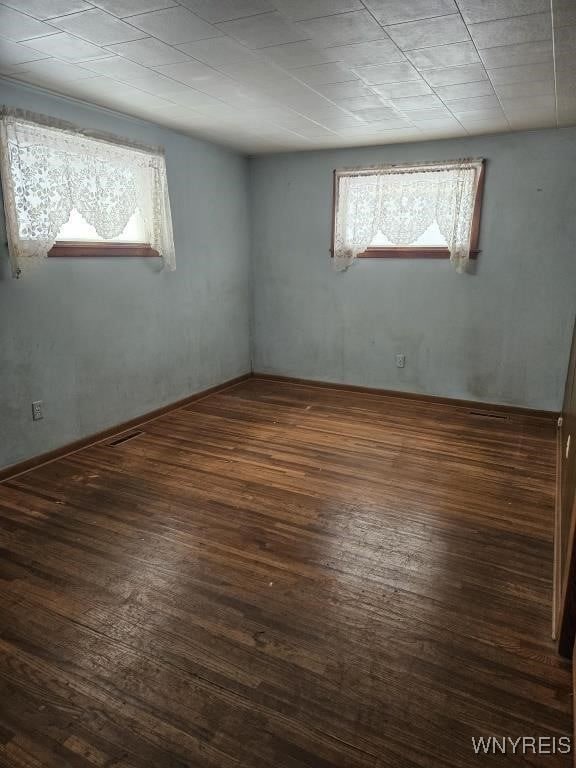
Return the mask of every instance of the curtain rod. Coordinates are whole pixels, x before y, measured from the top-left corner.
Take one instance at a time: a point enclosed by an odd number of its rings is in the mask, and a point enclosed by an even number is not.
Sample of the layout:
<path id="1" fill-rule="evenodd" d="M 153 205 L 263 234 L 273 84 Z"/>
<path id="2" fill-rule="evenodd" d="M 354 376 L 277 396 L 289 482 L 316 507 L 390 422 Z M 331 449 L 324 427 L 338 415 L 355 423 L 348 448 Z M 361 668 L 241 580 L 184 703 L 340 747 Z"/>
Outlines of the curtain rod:
<path id="1" fill-rule="evenodd" d="M 126 147 L 141 151 L 148 154 L 165 154 L 165 149 L 161 146 L 150 145 L 103 131 L 82 128 L 73 123 L 39 113 L 3 105 L 0 109 L 0 119 L 13 119 L 62 131 L 71 135 L 80 135 L 87 138 L 105 142 L 113 145 Z"/>
<path id="2" fill-rule="evenodd" d="M 450 169 L 451 167 L 476 166 L 485 162 L 485 158 L 462 158 L 442 161 L 411 163 L 383 164 L 336 169 L 335 170 L 336 175 L 368 175 L 380 171 L 399 172 L 417 172 L 423 170 L 440 171 Z"/>

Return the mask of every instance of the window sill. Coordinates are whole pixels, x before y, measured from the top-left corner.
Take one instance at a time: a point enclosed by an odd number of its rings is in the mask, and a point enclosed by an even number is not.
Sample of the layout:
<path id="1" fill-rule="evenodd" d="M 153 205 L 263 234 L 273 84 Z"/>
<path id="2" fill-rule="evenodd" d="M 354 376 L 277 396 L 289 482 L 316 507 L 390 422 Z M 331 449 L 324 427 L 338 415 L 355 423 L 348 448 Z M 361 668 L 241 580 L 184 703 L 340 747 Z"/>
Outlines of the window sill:
<path id="1" fill-rule="evenodd" d="M 159 253 L 150 246 L 142 243 L 116 242 L 98 242 L 90 241 L 86 242 L 78 241 L 61 241 L 56 243 L 48 253 L 48 257 L 65 258 L 96 258 L 119 257 L 140 257 L 151 258 L 158 257 Z"/>
<path id="2" fill-rule="evenodd" d="M 443 247 L 413 248 L 391 247 L 389 248 L 370 248 L 362 253 L 358 254 L 357 258 L 374 259 L 450 259 L 450 253 L 448 249 Z M 476 259 L 479 253 L 479 249 L 472 249 L 470 253 L 470 259 Z"/>

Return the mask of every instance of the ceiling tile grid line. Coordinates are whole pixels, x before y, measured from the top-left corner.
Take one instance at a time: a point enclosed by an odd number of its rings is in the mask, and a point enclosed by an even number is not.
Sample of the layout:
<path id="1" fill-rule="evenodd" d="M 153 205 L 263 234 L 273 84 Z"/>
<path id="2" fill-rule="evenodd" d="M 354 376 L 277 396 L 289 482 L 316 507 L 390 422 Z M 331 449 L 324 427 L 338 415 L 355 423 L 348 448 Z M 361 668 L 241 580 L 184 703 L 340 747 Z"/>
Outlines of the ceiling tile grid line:
<path id="1" fill-rule="evenodd" d="M 576 124 L 576 14 L 573 0 L 531 0 L 237 0 L 0 0 L 0 76 L 150 120 L 186 133 L 213 138 L 243 151 L 253 152 L 384 143 Z"/>

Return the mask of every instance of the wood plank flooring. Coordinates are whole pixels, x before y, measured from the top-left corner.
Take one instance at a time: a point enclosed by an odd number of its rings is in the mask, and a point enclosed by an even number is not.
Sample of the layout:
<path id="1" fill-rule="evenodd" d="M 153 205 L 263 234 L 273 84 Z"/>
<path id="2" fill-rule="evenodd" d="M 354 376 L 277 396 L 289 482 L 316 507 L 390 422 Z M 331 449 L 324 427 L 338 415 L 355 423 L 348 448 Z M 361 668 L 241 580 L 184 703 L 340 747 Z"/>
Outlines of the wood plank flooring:
<path id="1" fill-rule="evenodd" d="M 569 756 L 507 755 L 475 757 L 471 736 L 565 736 L 571 732 L 571 680 L 569 664 L 556 655 L 550 636 L 555 432 L 549 424 L 519 416 L 510 421 L 473 416 L 465 409 L 253 379 L 146 424 L 141 435 L 114 447 L 100 443 L 0 485 L 0 765 L 17 768 L 467 768 L 476 764 L 569 766 Z"/>

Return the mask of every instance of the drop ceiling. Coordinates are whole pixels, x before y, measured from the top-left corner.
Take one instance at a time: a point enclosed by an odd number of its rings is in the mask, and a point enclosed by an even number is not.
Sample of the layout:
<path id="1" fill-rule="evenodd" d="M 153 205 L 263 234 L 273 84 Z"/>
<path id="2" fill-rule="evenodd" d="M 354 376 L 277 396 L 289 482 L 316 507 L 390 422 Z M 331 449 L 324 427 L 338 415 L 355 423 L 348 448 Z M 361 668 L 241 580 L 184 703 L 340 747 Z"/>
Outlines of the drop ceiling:
<path id="1" fill-rule="evenodd" d="M 192 135 L 203 136 L 251 153 L 403 142 L 576 124 L 576 0 L 517 0 L 167 0 L 1 0 L 0 5 L 0 76 L 149 120 Z"/>

